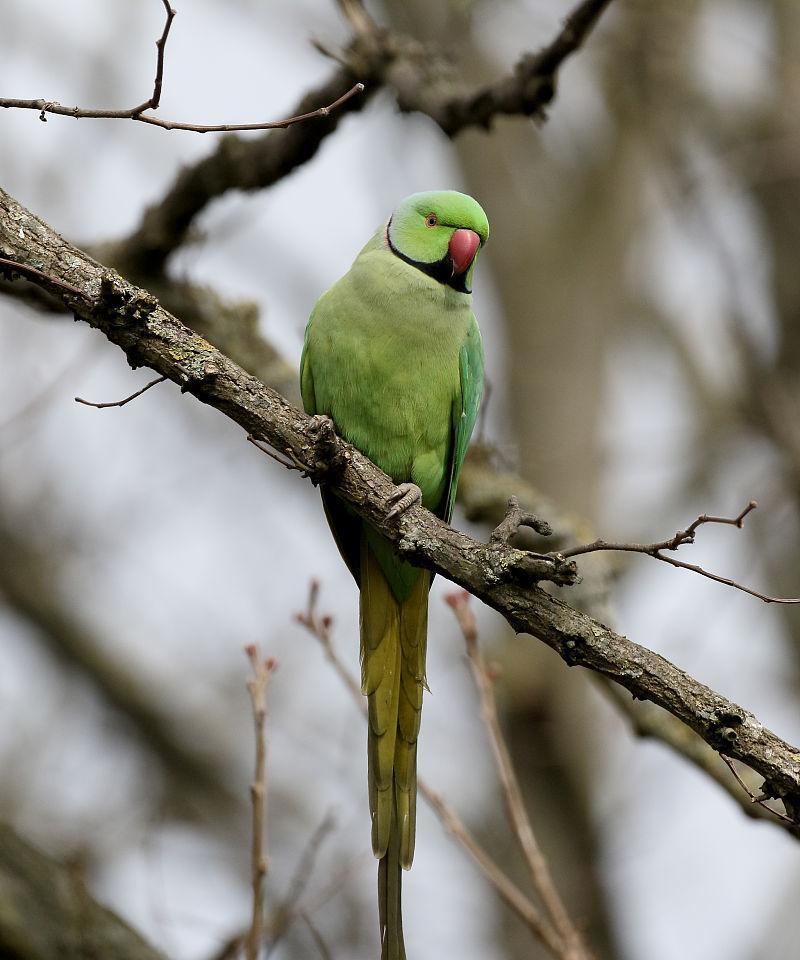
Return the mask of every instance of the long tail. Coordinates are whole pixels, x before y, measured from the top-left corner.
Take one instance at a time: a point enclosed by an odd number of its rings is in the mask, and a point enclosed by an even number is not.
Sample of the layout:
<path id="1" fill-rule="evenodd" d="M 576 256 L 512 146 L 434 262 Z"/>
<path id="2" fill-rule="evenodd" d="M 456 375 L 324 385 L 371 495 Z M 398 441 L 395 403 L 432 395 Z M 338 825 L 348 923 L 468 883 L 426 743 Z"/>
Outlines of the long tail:
<path id="1" fill-rule="evenodd" d="M 373 852 L 379 860 L 378 889 L 382 952 L 380 960 L 405 960 L 401 908 L 401 868 L 409 869 L 413 860 L 416 816 L 416 756 L 424 687 L 428 597 L 430 574 L 421 570 L 403 601 L 397 599 L 366 539 L 362 537 L 361 558 L 361 594 L 360 613 L 361 635 L 362 690 L 368 697 L 369 718 L 368 749 L 369 787 Z"/>

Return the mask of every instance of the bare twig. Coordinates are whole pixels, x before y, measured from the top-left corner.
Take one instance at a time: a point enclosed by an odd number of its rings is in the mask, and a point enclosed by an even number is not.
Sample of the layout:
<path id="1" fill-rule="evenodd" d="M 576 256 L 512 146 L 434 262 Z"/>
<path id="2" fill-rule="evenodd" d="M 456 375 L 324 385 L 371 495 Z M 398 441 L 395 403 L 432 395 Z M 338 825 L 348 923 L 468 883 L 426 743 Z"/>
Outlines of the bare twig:
<path id="1" fill-rule="evenodd" d="M 294 920 L 303 916 L 308 910 L 299 905 L 314 870 L 316 859 L 326 839 L 334 829 L 335 823 L 332 813 L 328 812 L 310 837 L 301 856 L 285 897 L 278 907 L 270 925 L 269 940 L 266 956 L 270 957 L 277 946 L 290 928 Z"/>
<path id="2" fill-rule="evenodd" d="M 324 960 L 332 960 L 332 954 L 320 932 L 309 916 L 306 912 L 301 912 L 299 916 L 305 924 L 309 931 L 320 954 Z"/>
<path id="3" fill-rule="evenodd" d="M 312 579 L 310 584 L 308 602 L 305 612 L 296 614 L 295 620 L 307 629 L 320 643 L 327 659 L 349 691 L 357 705 L 364 712 L 366 708 L 360 685 L 354 676 L 346 668 L 333 647 L 331 636 L 331 630 L 333 623 L 333 619 L 329 614 L 320 615 L 317 609 L 320 589 L 320 584 L 318 580 Z"/>
<path id="4" fill-rule="evenodd" d="M 304 464 L 294 457 L 290 460 L 284 458 L 271 448 L 254 437 L 248 434 L 246 440 L 266 455 L 287 469 L 298 471 L 305 475 L 307 472 Z"/>
<path id="5" fill-rule="evenodd" d="M 712 516 L 705 514 L 700 515 L 685 529 L 677 532 L 673 537 L 662 541 L 649 544 L 623 543 L 609 542 L 599 539 L 587 544 L 560 551 L 560 555 L 566 557 L 581 555 L 592 552 L 610 550 L 639 552 L 653 555 L 663 550 L 676 550 L 682 545 L 694 543 L 696 530 L 702 525 L 710 523 L 736 526 L 741 530 L 745 518 L 748 514 L 757 508 L 757 502 L 752 499 L 736 517 L 731 518 Z"/>
<path id="6" fill-rule="evenodd" d="M 400 109 L 406 111 L 420 111 L 431 117 L 450 138 L 469 126 L 488 128 L 498 115 L 528 116 L 541 121 L 546 120 L 546 109 L 554 98 L 559 74 L 564 62 L 582 47 L 601 15 L 610 4 L 612 0 L 582 0 L 566 18 L 561 29 L 551 42 L 537 52 L 524 54 L 506 76 L 471 93 L 454 96 L 451 89 L 437 89 L 426 61 L 433 59 L 430 51 L 421 61 L 410 54 L 413 50 L 406 40 L 403 70 L 389 70 L 387 80 L 394 87 Z M 395 46 L 402 46 L 402 38 L 394 38 Z"/>
<path id="7" fill-rule="evenodd" d="M 651 703 L 635 702 L 628 692 L 605 678 L 597 677 L 597 684 L 629 723 L 633 733 L 638 737 L 656 739 L 670 748 L 685 760 L 694 765 L 715 781 L 738 805 L 745 815 L 754 819 L 764 819 L 774 823 L 772 815 L 777 813 L 770 808 L 749 803 L 719 764 L 720 754 L 705 742 L 694 732 L 670 714 Z M 795 839 L 800 835 L 798 826 L 792 822 L 782 825 Z"/>
<path id="8" fill-rule="evenodd" d="M 101 403 L 89 401 L 80 397 L 74 397 L 75 402 L 99 409 L 118 407 L 122 407 L 140 396 L 154 386 L 167 380 L 167 376 L 160 376 L 147 383 L 144 387 L 123 399 L 119 401 L 107 402 L 101 402 Z"/>
<path id="9" fill-rule="evenodd" d="M 328 812 L 307 842 L 290 883 L 287 893 L 272 915 L 266 934 L 267 944 L 265 954 L 267 960 L 273 953 L 294 922 L 304 914 L 310 914 L 320 903 L 312 907 L 302 906 L 300 902 L 314 870 L 315 862 L 323 843 L 334 827 L 334 819 Z M 241 946 L 248 941 L 248 931 L 240 931 L 230 937 L 213 956 L 212 960 L 232 960 L 239 955 Z M 337 876 L 331 895 L 341 889 L 341 877 Z"/>
<path id="10" fill-rule="evenodd" d="M 756 796 L 750 789 L 738 773 L 732 760 L 723 754 L 720 754 L 721 758 L 728 767 L 737 782 L 749 797 L 751 802 L 758 805 L 783 822 L 797 828 L 794 822 L 791 818 L 767 805 L 766 801 L 770 797 L 767 795 Z"/>
<path id="11" fill-rule="evenodd" d="M 701 514 L 687 527 L 668 539 L 648 544 L 611 542 L 599 539 L 587 544 L 548 554 L 555 558 L 568 558 L 600 551 L 614 551 L 642 553 L 681 569 L 685 569 L 722 584 L 730 586 L 767 603 L 790 604 L 800 603 L 800 598 L 780 598 L 764 594 L 729 578 L 723 577 L 698 566 L 664 555 L 662 551 L 668 550 L 673 551 L 684 545 L 694 543 L 697 529 L 703 524 L 714 524 L 731 525 L 741 529 L 746 516 L 757 507 L 757 502 L 752 499 L 737 516 L 731 518 Z"/>
<path id="12" fill-rule="evenodd" d="M 251 191 L 272 186 L 300 165 L 308 162 L 346 114 L 363 109 L 371 96 L 383 86 L 393 89 L 400 109 L 428 114 L 450 137 L 470 126 L 488 127 L 495 114 L 534 116 L 544 120 L 544 107 L 553 101 L 557 76 L 564 61 L 584 43 L 594 25 L 611 0 L 586 0 L 576 7 L 554 39 L 538 53 L 528 53 L 498 82 L 462 96 L 454 95 L 452 88 L 437 89 L 431 78 L 431 64 L 440 60 L 440 51 L 422 50 L 414 39 L 369 29 L 337 59 L 339 64 L 328 79 L 304 95 L 295 106 L 295 113 L 306 116 L 321 102 L 330 102 L 331 116 L 312 124 L 296 126 L 286 135 L 269 133 L 251 140 L 237 142 L 235 150 L 225 141 L 209 156 L 183 169 L 163 197 L 146 211 L 138 228 L 117 246 L 120 256 L 118 264 L 128 276 L 130 264 L 150 274 L 163 268 L 167 256 L 186 241 L 192 223 L 212 199 L 232 189 Z M 358 10 L 359 4 L 345 1 L 348 15 L 364 25 Z M 363 97 L 352 95 L 353 85 L 358 78 L 367 84 Z"/>
<path id="13" fill-rule="evenodd" d="M 88 299 L 85 293 L 76 287 L 52 276 L 30 265 L 19 263 L 11 259 L 0 257 L 0 274 L 5 274 L 9 279 L 13 279 L 14 274 L 33 281 L 43 281 L 46 290 L 52 287 L 84 300 Z"/>
<path id="14" fill-rule="evenodd" d="M 149 100 L 142 105 L 142 109 L 157 109 L 160 103 L 163 81 L 165 49 L 168 37 L 176 12 L 171 6 L 168 0 L 162 0 L 166 13 L 165 23 L 161 37 L 156 41 L 157 53 L 157 61 L 153 92 Z"/>
<path id="15" fill-rule="evenodd" d="M 264 902 L 263 897 L 263 881 L 268 868 L 268 858 L 265 850 L 267 805 L 266 792 L 266 746 L 264 730 L 266 714 L 266 692 L 269 679 L 276 666 L 274 658 L 262 659 L 256 645 L 252 644 L 244 648 L 251 664 L 253 676 L 246 682 L 252 705 L 255 733 L 255 776 L 251 788 L 252 814 L 251 878 L 253 897 L 251 925 L 245 939 L 245 949 L 247 960 L 257 960 L 263 935 Z"/>
<path id="16" fill-rule="evenodd" d="M 504 902 L 526 925 L 537 939 L 544 944 L 555 957 L 563 957 L 564 945 L 552 925 L 541 913 L 531 900 L 507 875 L 476 840 L 454 809 L 440 794 L 432 789 L 422 778 L 418 777 L 418 789 L 421 796 L 437 816 L 445 829 L 467 853 L 483 875 Z"/>
<path id="17" fill-rule="evenodd" d="M 503 900 L 523 921 L 555 957 L 564 957 L 564 944 L 550 922 L 545 919 L 534 904 L 513 882 L 478 843 L 449 803 L 418 775 L 418 791 L 437 816 L 443 826 L 468 854 L 487 880 L 492 885 Z M 332 617 L 318 614 L 319 581 L 312 580 L 306 612 L 296 615 L 296 621 L 305 627 L 320 643 L 328 660 L 350 693 L 358 709 L 366 716 L 367 707 L 358 682 L 343 663 L 336 652 L 331 639 Z"/>
<path id="18" fill-rule="evenodd" d="M 481 716 L 487 731 L 507 810 L 509 822 L 529 869 L 532 885 L 541 899 L 564 945 L 564 950 L 558 955 L 567 960 L 584 960 L 588 956 L 577 931 L 570 919 L 555 885 L 547 863 L 533 831 L 513 764 L 499 724 L 493 681 L 479 648 L 475 616 L 469 604 L 470 596 L 465 590 L 447 594 L 445 600 L 453 611 L 463 635 L 471 671 L 480 700 Z"/>
<path id="19" fill-rule="evenodd" d="M 303 121 L 327 116 L 352 97 L 364 91 L 364 84 L 356 83 L 348 91 L 328 105 L 301 114 L 276 121 L 262 121 L 239 124 L 214 124 L 206 125 L 166 120 L 144 112 L 159 108 L 162 91 L 166 43 L 176 12 L 167 0 L 161 0 L 166 12 L 166 20 L 161 36 L 156 42 L 157 52 L 156 74 L 152 94 L 147 100 L 129 109 L 113 110 L 65 106 L 57 102 L 41 99 L 0 98 L 0 107 L 11 109 L 24 109 L 38 111 L 40 120 L 46 123 L 48 115 L 66 116 L 78 119 L 127 119 L 157 126 L 169 130 L 179 130 L 203 133 L 282 129 Z"/>
<path id="20" fill-rule="evenodd" d="M 80 119 L 128 119 L 160 127 L 169 130 L 178 130 L 202 133 L 255 131 L 277 129 L 284 129 L 307 120 L 326 117 L 351 98 L 364 91 L 365 85 L 359 82 L 355 84 L 343 95 L 328 105 L 322 106 L 309 112 L 275 121 L 259 121 L 244 123 L 198 124 L 167 120 L 147 114 L 136 112 L 138 108 L 117 111 L 111 110 L 96 110 L 65 106 L 53 101 L 0 98 L 0 107 L 7 108 L 39 110 L 41 119 L 46 119 L 46 114 L 59 115 Z"/>
<path id="21" fill-rule="evenodd" d="M 522 510 L 516 495 L 508 498 L 506 514 L 504 518 L 493 531 L 490 538 L 490 543 L 508 544 L 522 526 L 533 529 L 539 536 L 547 537 L 552 535 L 552 529 L 549 523 L 533 514 Z M 568 554 L 560 554 L 560 556 L 567 558 Z"/>

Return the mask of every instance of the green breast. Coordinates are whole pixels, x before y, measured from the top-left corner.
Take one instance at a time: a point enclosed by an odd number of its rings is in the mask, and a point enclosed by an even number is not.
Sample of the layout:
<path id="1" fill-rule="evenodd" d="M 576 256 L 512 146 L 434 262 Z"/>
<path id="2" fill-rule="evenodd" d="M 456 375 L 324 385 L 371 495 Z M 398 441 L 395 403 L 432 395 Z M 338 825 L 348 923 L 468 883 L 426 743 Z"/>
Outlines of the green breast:
<path id="1" fill-rule="evenodd" d="M 438 283 L 402 261 L 374 240 L 362 252 L 350 272 L 320 299 L 309 321 L 305 361 L 312 369 L 316 412 L 331 415 L 339 433 L 387 472 L 397 482 L 412 481 L 420 485 L 426 507 L 438 508 L 447 482 L 453 423 L 453 404 L 459 392 L 459 351 L 471 322 L 470 298 Z"/>

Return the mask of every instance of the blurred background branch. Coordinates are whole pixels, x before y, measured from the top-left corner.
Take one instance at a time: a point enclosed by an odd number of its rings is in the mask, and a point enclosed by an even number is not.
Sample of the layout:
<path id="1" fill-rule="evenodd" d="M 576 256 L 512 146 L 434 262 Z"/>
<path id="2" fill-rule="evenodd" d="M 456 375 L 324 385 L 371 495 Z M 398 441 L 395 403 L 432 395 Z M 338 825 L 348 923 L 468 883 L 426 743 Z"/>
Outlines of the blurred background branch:
<path id="1" fill-rule="evenodd" d="M 164 954 L 156 950 L 118 916 L 94 900 L 87 890 L 77 864 L 63 866 L 41 853 L 18 836 L 6 825 L 0 824 L 0 951 L 9 960 L 62 960 L 67 957 L 113 957 L 117 960 L 164 960 Z"/>

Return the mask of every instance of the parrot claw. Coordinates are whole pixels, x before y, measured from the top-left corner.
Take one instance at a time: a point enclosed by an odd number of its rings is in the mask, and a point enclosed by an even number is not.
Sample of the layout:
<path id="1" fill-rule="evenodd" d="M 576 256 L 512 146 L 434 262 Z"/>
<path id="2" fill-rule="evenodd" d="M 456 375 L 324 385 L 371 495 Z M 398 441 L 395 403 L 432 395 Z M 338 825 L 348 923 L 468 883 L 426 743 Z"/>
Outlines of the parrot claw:
<path id="1" fill-rule="evenodd" d="M 395 491 L 389 498 L 389 503 L 393 505 L 386 518 L 391 519 L 404 513 L 411 507 L 422 502 L 422 493 L 420 488 L 415 483 L 405 482 L 398 485 Z"/>

